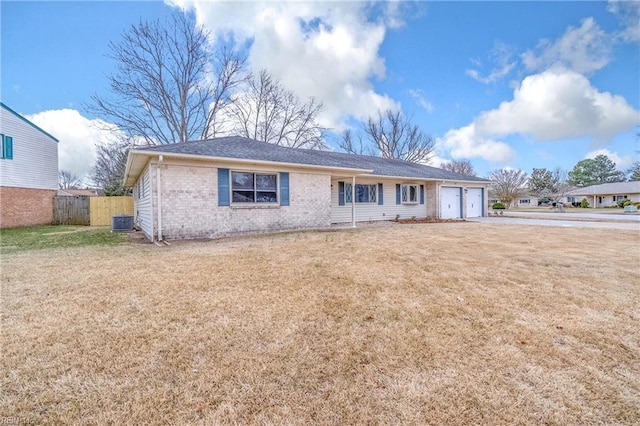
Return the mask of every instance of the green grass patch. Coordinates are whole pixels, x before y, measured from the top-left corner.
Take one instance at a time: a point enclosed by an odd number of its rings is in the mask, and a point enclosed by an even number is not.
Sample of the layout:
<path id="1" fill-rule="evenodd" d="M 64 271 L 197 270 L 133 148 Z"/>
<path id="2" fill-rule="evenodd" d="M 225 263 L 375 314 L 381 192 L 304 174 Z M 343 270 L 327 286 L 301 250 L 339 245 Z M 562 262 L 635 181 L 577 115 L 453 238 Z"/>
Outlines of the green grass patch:
<path id="1" fill-rule="evenodd" d="M 76 247 L 104 245 L 115 245 L 123 243 L 127 240 L 125 235 L 121 233 L 114 233 L 107 227 L 67 226 L 62 225 L 58 226 L 44 226 L 4 229 L 0 230 L 0 253 L 5 254 L 23 251 L 53 248 Z"/>

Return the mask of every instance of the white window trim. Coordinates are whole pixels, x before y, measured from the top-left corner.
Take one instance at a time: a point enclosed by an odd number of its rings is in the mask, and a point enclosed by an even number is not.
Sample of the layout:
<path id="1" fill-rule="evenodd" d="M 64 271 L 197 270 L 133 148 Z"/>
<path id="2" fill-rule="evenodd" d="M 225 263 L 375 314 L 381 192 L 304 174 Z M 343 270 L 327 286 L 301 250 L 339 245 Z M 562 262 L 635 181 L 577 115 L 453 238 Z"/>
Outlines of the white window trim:
<path id="1" fill-rule="evenodd" d="M 239 207 L 272 207 L 279 206 L 280 200 L 280 172 L 268 171 L 244 170 L 230 170 L 229 181 L 229 196 L 230 206 Z M 233 173 L 250 173 L 254 175 L 254 202 L 243 202 L 233 201 Z M 276 201 L 272 202 L 259 202 L 255 201 L 256 196 L 258 191 L 257 191 L 255 183 L 255 175 L 275 175 L 276 177 L 275 189 L 276 195 Z M 267 193 L 272 191 L 263 191 Z"/>
<path id="2" fill-rule="evenodd" d="M 377 205 L 379 197 L 378 190 L 378 183 L 373 184 L 369 183 L 356 183 L 356 186 L 361 185 L 369 187 L 369 191 L 373 186 L 375 196 L 375 200 L 373 201 L 362 202 L 355 199 L 355 191 L 353 191 L 352 184 L 345 181 L 345 205 L 350 205 L 354 200 L 356 204 L 363 205 Z M 351 199 L 346 198 L 350 190 L 351 195 Z"/>
<path id="3" fill-rule="evenodd" d="M 401 185 L 401 204 L 408 204 L 412 205 L 419 204 L 420 200 L 420 185 L 415 183 L 406 183 Z M 408 199 L 404 200 L 404 194 L 407 193 L 407 198 L 410 198 L 410 187 L 415 187 L 416 200 L 414 201 Z M 405 191 L 406 187 L 406 192 Z"/>

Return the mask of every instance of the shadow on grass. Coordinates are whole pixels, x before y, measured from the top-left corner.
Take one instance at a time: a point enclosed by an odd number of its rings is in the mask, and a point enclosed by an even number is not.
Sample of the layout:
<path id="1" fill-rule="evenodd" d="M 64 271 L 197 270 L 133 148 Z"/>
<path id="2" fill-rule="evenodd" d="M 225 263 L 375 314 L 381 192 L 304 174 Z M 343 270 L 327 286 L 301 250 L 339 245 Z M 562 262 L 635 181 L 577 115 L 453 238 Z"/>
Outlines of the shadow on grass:
<path id="1" fill-rule="evenodd" d="M 121 244 L 128 241 L 125 234 L 121 233 L 112 233 L 109 227 L 99 227 L 77 226 L 60 225 L 58 226 L 42 226 L 6 229 L 0 230 L 0 254 L 7 254 L 30 250 L 71 247 L 77 247 L 103 245 L 107 246 Z"/>

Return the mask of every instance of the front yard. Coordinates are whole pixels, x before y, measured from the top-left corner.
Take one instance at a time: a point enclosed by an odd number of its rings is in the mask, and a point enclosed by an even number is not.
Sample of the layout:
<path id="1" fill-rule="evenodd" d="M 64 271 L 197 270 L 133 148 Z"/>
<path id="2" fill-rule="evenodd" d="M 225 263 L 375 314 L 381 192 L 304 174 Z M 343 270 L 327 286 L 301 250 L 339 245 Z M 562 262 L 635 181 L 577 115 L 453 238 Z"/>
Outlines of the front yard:
<path id="1" fill-rule="evenodd" d="M 459 223 L 413 224 L 316 232 L 297 232 L 197 242 L 176 242 L 166 248 L 144 243 L 13 250 L 2 255 L 1 380 L 0 415 L 41 424 L 626 424 L 640 424 L 640 277 L 637 233 L 612 235 L 610 230 Z"/>

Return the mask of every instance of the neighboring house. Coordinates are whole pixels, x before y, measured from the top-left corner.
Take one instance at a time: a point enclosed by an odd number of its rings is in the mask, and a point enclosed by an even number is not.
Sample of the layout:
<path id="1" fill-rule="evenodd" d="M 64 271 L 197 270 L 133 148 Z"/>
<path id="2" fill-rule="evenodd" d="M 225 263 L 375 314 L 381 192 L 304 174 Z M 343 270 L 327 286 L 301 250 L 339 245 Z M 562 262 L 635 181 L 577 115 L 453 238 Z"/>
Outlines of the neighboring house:
<path id="1" fill-rule="evenodd" d="M 46 224 L 51 224 L 53 220 L 53 199 L 56 194 L 58 185 L 58 140 L 54 137 L 8 107 L 0 101 L 0 227 L 4 228 Z"/>
<path id="2" fill-rule="evenodd" d="M 523 207 L 521 208 L 530 207 L 538 207 L 538 197 L 530 196 L 524 196 L 516 199 L 512 201 L 508 207 L 510 208 L 514 208 Z M 488 205 L 491 206 L 498 202 L 502 202 L 496 195 L 490 192 L 489 197 Z"/>
<path id="3" fill-rule="evenodd" d="M 323 151 L 288 148 L 239 137 L 226 137 L 217 139 L 173 144 L 129 151 L 124 186 L 133 187 L 135 222 L 149 239 L 209 238 L 240 233 L 295 229 L 323 228 L 342 223 L 355 226 L 356 222 L 431 217 L 454 218 L 483 216 L 486 212 L 486 180 L 400 160 Z"/>
<path id="4" fill-rule="evenodd" d="M 94 196 L 98 196 L 98 194 L 96 190 L 88 189 L 60 189 L 56 192 L 58 196 L 87 196 L 91 197 Z"/>
<path id="5" fill-rule="evenodd" d="M 640 202 L 640 181 L 630 181 L 626 182 L 608 183 L 579 188 L 569 192 L 566 196 L 573 197 L 575 202 L 579 202 L 585 199 L 589 202 L 589 206 L 593 208 L 617 206 L 617 201 L 625 199 L 629 199 L 634 202 Z"/>

